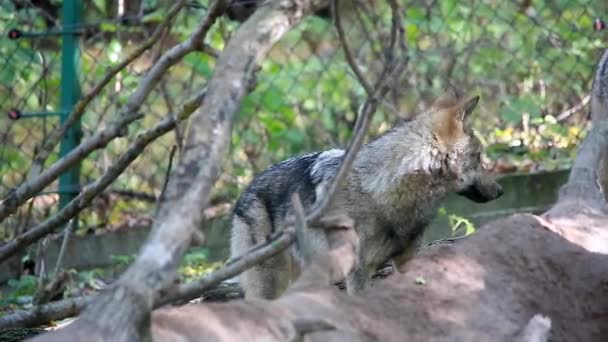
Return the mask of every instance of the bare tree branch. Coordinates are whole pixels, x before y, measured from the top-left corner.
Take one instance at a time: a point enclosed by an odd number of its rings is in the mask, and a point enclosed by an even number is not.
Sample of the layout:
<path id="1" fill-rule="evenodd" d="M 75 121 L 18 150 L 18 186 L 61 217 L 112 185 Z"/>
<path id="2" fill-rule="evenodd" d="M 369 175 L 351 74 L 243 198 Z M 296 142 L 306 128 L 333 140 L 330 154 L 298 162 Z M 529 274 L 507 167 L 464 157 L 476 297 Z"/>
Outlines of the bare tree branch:
<path id="1" fill-rule="evenodd" d="M 62 242 L 55 266 L 52 276 L 53 278 L 57 277 L 58 274 L 61 269 L 62 264 L 66 249 L 69 242 L 70 236 L 74 225 L 74 221 L 75 220 L 71 219 L 66 226 L 64 230 L 64 235 L 62 241 Z"/>
<path id="2" fill-rule="evenodd" d="M 130 146 L 106 172 L 97 180 L 91 184 L 84 187 L 80 194 L 54 215 L 35 227 L 8 242 L 0 247 L 0 261 L 4 261 L 30 244 L 47 235 L 57 228 L 66 223 L 90 204 L 93 199 L 107 188 L 144 150 L 149 144 L 159 137 L 172 130 L 178 121 L 182 121 L 188 118 L 200 104 L 205 95 L 206 91 L 202 90 L 198 95 L 187 101 L 176 115 L 170 115 L 161 121 L 152 128 L 138 135 L 135 140 Z"/>
<path id="3" fill-rule="evenodd" d="M 608 241 L 607 231 L 608 213 L 604 199 L 580 192 L 570 191 L 561 195 L 555 208 L 570 214 L 568 220 L 553 222 L 560 229 L 571 231 L 572 235 L 559 233 L 540 217 L 527 214 L 514 215 L 488 224 L 462 243 L 428 249 L 409 264 L 407 270 L 377 284 L 362 296 L 349 296 L 327 289 L 306 289 L 293 291 L 274 301 L 240 301 L 226 304 L 192 305 L 158 310 L 152 317 L 152 328 L 155 339 L 186 339 L 194 337 L 222 341 L 245 340 L 255 333 L 256 339 L 283 340 L 297 340 L 302 337 L 293 326 L 300 320 L 328 322 L 329 330 L 312 333 L 306 338 L 311 341 L 354 341 L 365 340 L 398 341 L 408 340 L 419 341 L 449 340 L 480 341 L 546 341 L 550 332 L 552 340 L 569 341 L 605 341 L 608 319 L 604 313 L 608 303 L 605 284 L 608 267 L 606 260 Z M 580 186 L 582 190 L 597 188 L 597 179 L 589 176 L 597 173 L 599 156 L 592 156 L 590 152 L 606 148 L 606 138 L 589 133 L 586 146 L 598 144 L 597 149 L 581 147 L 582 156 L 576 160 L 575 167 L 584 170 L 581 179 L 571 178 L 566 187 Z M 594 110 L 608 108 L 598 92 L 594 92 L 594 101 L 603 102 L 600 107 L 593 106 L 594 127 L 601 133 L 607 121 L 608 111 L 601 113 Z M 608 61 L 604 60 L 599 69 L 608 71 Z M 598 244 L 605 248 L 600 254 L 593 251 Z M 599 203 L 589 203 L 594 197 Z M 233 324 L 238 318 L 238 330 Z M 601 86 L 608 90 L 607 81 Z"/>
<path id="4" fill-rule="evenodd" d="M 395 1 L 391 1 L 392 16 L 391 37 L 390 45 L 383 69 L 373 87 L 371 92 L 368 92 L 368 95 L 355 124 L 354 135 L 348 146 L 343 160 L 339 169 L 327 191 L 327 195 L 318 201 L 311 213 L 308 215 L 307 219 L 311 226 L 322 225 L 319 221 L 334 198 L 345 177 L 348 173 L 357 154 L 363 143 L 370 121 L 378 106 L 393 84 L 399 77 L 407 65 L 408 59 L 405 55 L 398 59 L 394 58 L 396 42 L 399 42 L 399 49 L 404 50 L 405 46 L 399 11 L 399 8 Z M 351 58 L 346 58 L 349 65 L 355 73 L 364 87 L 368 83 L 360 72 L 353 58 L 347 43 L 342 32 L 340 35 L 340 42 L 344 50 L 345 56 L 351 55 Z M 340 14 L 334 0 L 332 3 L 336 25 L 336 29 L 340 32 L 343 28 L 339 27 L 340 23 Z"/>
<path id="5" fill-rule="evenodd" d="M 290 28 L 315 9 L 311 1 L 276 1 L 260 8 L 238 29 L 220 55 L 213 75 L 208 85 L 208 93 L 201 108 L 191 118 L 179 166 L 172 172 L 165 197 L 149 238 L 136 260 L 119 279 L 112 288 L 100 294 L 87 308 L 73 324 L 46 337 L 60 339 L 64 336 L 78 337 L 84 329 L 90 337 L 92 333 L 112 341 L 129 341 L 149 338 L 149 314 L 160 291 L 169 288 L 175 277 L 177 267 L 190 242 L 193 232 L 202 220 L 203 210 L 207 204 L 210 191 L 218 177 L 221 160 L 227 152 L 233 119 L 260 63 L 273 46 Z"/>
<path id="6" fill-rule="evenodd" d="M 0 223 L 8 216 L 15 212 L 22 203 L 42 190 L 69 168 L 95 150 L 104 147 L 112 140 L 125 134 L 129 124 L 143 116 L 137 111 L 150 92 L 169 68 L 177 63 L 186 55 L 191 52 L 199 49 L 207 32 L 218 17 L 222 12 L 222 1 L 218 0 L 213 3 L 202 22 L 187 40 L 175 46 L 165 53 L 161 57 L 141 80 L 137 88 L 120 111 L 117 118 L 108 124 L 106 128 L 95 134 L 86 141 L 82 142 L 79 146 L 34 178 L 26 181 L 8 195 L 0 204 Z"/>
<path id="7" fill-rule="evenodd" d="M 305 237 L 305 232 L 308 228 L 306 220 L 305 210 L 301 201 L 298 193 L 294 193 L 291 199 L 294 215 L 294 226 L 296 234 L 296 240 L 298 244 L 298 249 L 302 255 L 302 259 L 307 263 L 310 262 L 312 254 L 312 249 L 308 242 L 310 242 Z"/>
<path id="8" fill-rule="evenodd" d="M 390 89 L 392 77 L 401 73 L 407 63 L 407 58 L 396 62 L 387 61 L 386 69 L 391 71 L 381 73 L 383 77 L 379 78 L 376 84 L 377 90 L 367 99 L 362 112 L 358 119 L 359 124 L 355 124 L 355 132 L 348 149 L 345 158 L 337 175 L 333 180 L 329 189 L 322 198 L 319 198 L 319 205 L 315 207 L 315 211 L 307 219 L 314 222 L 320 219 L 332 202 L 332 198 L 337 191 L 341 181 L 349 171 L 356 153 L 360 147 L 372 114 L 376 109 L 379 101 Z M 303 209 L 296 199 L 297 214 L 295 222 L 291 222 L 282 230 L 269 237 L 268 241 L 257 245 L 240 257 L 230 261 L 227 266 L 229 270 L 220 269 L 212 274 L 214 281 L 219 282 L 237 274 L 285 249 L 295 241 L 298 229 L 295 225 L 300 225 L 300 229 L 307 223 L 302 219 Z M 192 283 L 187 292 L 194 298 L 209 286 L 207 281 L 203 280 L 199 283 Z M 402 31 L 399 20 L 393 20 L 392 30 L 395 36 L 395 41 L 402 38 Z M 333 226 L 345 222 L 342 217 L 338 221 L 334 220 L 322 223 L 325 226 Z M 394 7 L 393 16 L 398 18 L 398 7 Z M 395 44 L 391 41 L 391 47 L 395 49 Z M 320 216 L 315 218 L 315 213 Z M 167 300 L 167 303 L 175 299 Z M 215 273 L 219 274 L 216 279 Z"/>
<path id="9" fill-rule="evenodd" d="M 174 156 L 178 145 L 173 145 L 170 152 L 166 171 L 165 175 L 165 179 L 159 196 L 158 201 L 155 212 L 155 216 L 157 216 L 160 205 L 164 199 L 164 195 L 166 191 L 168 184 L 171 172 L 173 165 Z M 175 129 L 177 130 L 179 126 L 176 122 Z"/>
<path id="10" fill-rule="evenodd" d="M 42 171 L 44 164 L 55 147 L 64 135 L 68 128 L 81 118 L 86 108 L 90 103 L 117 74 L 154 45 L 162 35 L 165 30 L 169 25 L 185 4 L 185 0 L 179 0 L 168 12 L 166 17 L 151 36 L 142 44 L 121 62 L 110 69 L 98 83 L 85 95 L 76 104 L 74 108 L 65 122 L 50 134 L 37 154 L 34 159 L 27 179 L 31 179 L 37 176 Z"/>
<path id="11" fill-rule="evenodd" d="M 572 107 L 564 111 L 557 115 L 556 116 L 556 121 L 560 122 L 568 118 L 568 117 L 584 108 L 589 102 L 592 96 L 588 95 L 582 98 L 581 101 Z"/>
<path id="12" fill-rule="evenodd" d="M 333 14 L 336 30 L 338 34 L 339 39 L 343 49 L 345 58 L 350 66 L 360 84 L 364 89 L 366 93 L 369 97 L 373 96 L 375 90 L 365 77 L 359 67 L 351 50 L 346 38 L 342 25 L 341 20 L 341 16 L 338 9 L 338 0 L 331 0 L 331 11 Z"/>
<path id="13" fill-rule="evenodd" d="M 36 306 L 32 309 L 18 310 L 0 316 L 0 329 L 13 328 L 36 327 L 77 315 L 96 297 L 94 296 L 86 296 L 60 300 L 45 304 Z M 198 293 L 208 301 L 222 301 L 233 296 L 242 296 L 240 287 L 235 283 L 222 283 L 215 285 L 206 285 L 211 282 L 216 283 L 211 277 L 207 277 L 195 282 L 197 285 L 190 283 L 182 284 L 170 291 L 170 295 L 174 300 L 168 301 L 163 296 L 155 301 L 155 307 L 159 307 L 169 302 L 173 303 L 179 301 L 183 301 L 193 299 L 192 290 L 193 286 L 205 285 L 207 289 Z"/>
<path id="14" fill-rule="evenodd" d="M 266 244 L 260 247 L 254 247 L 247 253 L 241 257 L 233 260 L 224 266 L 201 279 L 197 281 L 190 282 L 178 287 L 176 290 L 165 295 L 155 307 L 160 306 L 180 300 L 191 300 L 200 297 L 203 292 L 211 287 L 216 285 L 225 280 L 239 274 L 243 271 L 257 264 L 262 260 L 265 260 L 275 255 L 291 245 L 295 239 L 295 229 L 289 226 L 280 236 L 272 241 L 272 243 Z"/>
<path id="15" fill-rule="evenodd" d="M 312 9 L 308 2 L 284 3 L 270 3 L 268 7 L 260 8 L 237 32 L 219 58 L 215 73 L 209 84 L 209 93 L 202 107 L 191 120 L 183 155 L 179 165 L 170 179 L 166 199 L 163 203 L 149 241 L 143 248 L 137 260 L 118 281 L 112 290 L 101 294 L 74 324 L 65 329 L 64 333 L 85 327 L 89 329 L 99 329 L 103 336 L 112 336 L 116 340 L 147 336 L 139 329 L 146 323 L 147 311 L 155 305 L 153 299 L 165 289 L 170 288 L 176 266 L 187 246 L 193 229 L 201 221 L 201 209 L 205 207 L 209 191 L 218 174 L 218 160 L 225 153 L 232 119 L 257 63 L 286 30 Z M 250 253 L 231 261 L 227 266 L 206 277 L 199 283 L 192 284 L 173 295 L 181 298 L 200 295 L 201 289 L 232 276 L 289 246 L 295 238 L 295 228 L 287 227 L 271 241 L 253 248 Z M 384 79 L 394 74 L 387 71 L 379 84 L 378 95 L 385 94 L 389 84 Z M 163 298 L 175 300 L 170 291 Z M 358 124 L 357 131 L 364 130 L 366 125 Z M 364 114 L 376 107 L 365 106 Z M 391 72 L 402 69 L 393 65 Z M 117 322 L 122 325 L 123 330 L 116 327 Z M 350 154 L 357 152 L 350 148 Z M 350 167 L 348 163 L 342 169 Z"/>
<path id="16" fill-rule="evenodd" d="M 10 313 L 0 317 L 0 329 L 19 327 L 32 327 L 41 325 L 55 320 L 59 320 L 77 315 L 91 300 L 92 297 L 79 297 L 66 300 L 58 301 L 38 306 L 31 310 L 21 310 Z"/>
<path id="17" fill-rule="evenodd" d="M 350 170 L 355 155 L 361 145 L 369 123 L 370 117 L 376 109 L 380 100 L 390 89 L 392 77 L 401 73 L 407 63 L 407 58 L 393 63 L 393 60 L 387 61 L 386 69 L 391 71 L 381 73 L 383 77 L 379 78 L 376 84 L 377 90 L 367 99 L 355 126 L 355 132 L 338 173 L 334 178 L 328 190 L 323 197 L 319 199 L 313 213 L 306 218 L 314 224 L 325 214 L 325 210 L 330 206 L 341 181 Z M 297 210 L 295 222 L 288 220 L 288 226 L 269 237 L 268 241 L 257 245 L 240 257 L 230 261 L 231 271 L 218 270 L 216 273 L 225 272 L 225 278 L 218 277 L 217 282 L 221 281 L 239 273 L 285 249 L 296 240 L 298 225 L 303 229 L 302 225 L 306 225 L 306 221 L 301 217 L 303 210 L 298 200 L 294 199 Z M 190 288 L 193 298 L 208 286 L 204 281 L 200 283 L 193 283 Z M 392 30 L 395 36 L 395 41 L 402 38 L 402 31 L 399 20 L 393 20 Z M 323 226 L 335 226 L 337 222 L 342 225 L 345 219 L 339 218 L 341 220 L 324 222 Z M 393 16 L 398 18 L 398 7 L 394 7 Z M 395 48 L 395 44 L 391 41 L 391 48 Z"/>
<path id="18" fill-rule="evenodd" d="M 131 190 L 115 189 L 109 189 L 109 193 L 114 195 L 123 197 L 127 199 L 133 200 L 137 200 L 147 202 L 153 203 L 157 201 L 157 197 L 153 194 L 145 192 Z"/>

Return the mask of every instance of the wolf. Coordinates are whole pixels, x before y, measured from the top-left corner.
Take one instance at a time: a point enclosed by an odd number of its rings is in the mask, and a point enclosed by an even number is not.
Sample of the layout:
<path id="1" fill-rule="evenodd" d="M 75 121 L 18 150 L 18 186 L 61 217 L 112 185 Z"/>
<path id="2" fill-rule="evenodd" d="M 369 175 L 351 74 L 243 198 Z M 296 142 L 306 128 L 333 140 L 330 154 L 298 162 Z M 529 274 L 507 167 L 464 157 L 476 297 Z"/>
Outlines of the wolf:
<path id="1" fill-rule="evenodd" d="M 356 155 L 351 169 L 338 190 L 329 210 L 345 214 L 354 220 L 356 232 L 360 242 L 356 266 L 346 278 L 346 287 L 349 294 L 357 294 L 370 286 L 371 277 L 378 267 L 391 260 L 396 269 L 403 272 L 408 261 L 413 257 L 420 246 L 424 230 L 435 216 L 442 200 L 449 194 L 454 192 L 475 202 L 482 203 L 496 199 L 503 194 L 503 189 L 485 169 L 482 160 L 483 147 L 471 128 L 471 114 L 478 104 L 479 96 L 465 98 L 450 90 L 434 102 L 429 109 L 406 121 L 400 122 L 380 136 L 363 145 Z M 273 165 L 256 176 L 237 200 L 233 210 L 231 237 L 231 258 L 238 257 L 275 231 L 281 229 L 293 213 L 291 195 L 297 192 L 305 209 L 310 209 L 333 179 L 344 157 L 344 150 L 332 149 L 325 151 L 311 153 L 291 158 Z M 241 274 L 239 280 L 246 298 L 274 299 L 281 295 L 300 272 L 304 262 L 296 244 L 290 248 Z M 322 230 L 310 228 L 302 235 L 315 252 L 327 249 Z"/>

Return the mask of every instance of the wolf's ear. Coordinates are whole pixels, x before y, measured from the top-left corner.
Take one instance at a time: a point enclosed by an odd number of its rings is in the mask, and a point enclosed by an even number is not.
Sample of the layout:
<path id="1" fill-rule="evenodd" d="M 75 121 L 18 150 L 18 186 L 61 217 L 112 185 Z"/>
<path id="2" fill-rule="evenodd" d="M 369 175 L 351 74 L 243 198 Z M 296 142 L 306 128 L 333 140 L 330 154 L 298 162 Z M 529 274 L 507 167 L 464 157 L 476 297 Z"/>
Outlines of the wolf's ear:
<path id="1" fill-rule="evenodd" d="M 455 88 L 451 88 L 446 89 L 443 94 L 434 100 L 432 104 L 432 108 L 437 109 L 441 109 L 451 107 L 458 104 L 460 95 Z"/>
<path id="2" fill-rule="evenodd" d="M 480 98 L 479 96 L 476 96 L 466 101 L 462 106 L 461 110 L 459 111 L 457 119 L 465 124 L 468 123 L 470 115 L 476 107 L 478 103 Z"/>
<path id="3" fill-rule="evenodd" d="M 477 105 L 479 100 L 479 95 L 466 101 L 460 102 L 447 107 L 438 109 L 432 112 L 431 117 L 433 128 L 433 133 L 438 140 L 448 146 L 465 135 L 470 126 L 470 115 Z"/>

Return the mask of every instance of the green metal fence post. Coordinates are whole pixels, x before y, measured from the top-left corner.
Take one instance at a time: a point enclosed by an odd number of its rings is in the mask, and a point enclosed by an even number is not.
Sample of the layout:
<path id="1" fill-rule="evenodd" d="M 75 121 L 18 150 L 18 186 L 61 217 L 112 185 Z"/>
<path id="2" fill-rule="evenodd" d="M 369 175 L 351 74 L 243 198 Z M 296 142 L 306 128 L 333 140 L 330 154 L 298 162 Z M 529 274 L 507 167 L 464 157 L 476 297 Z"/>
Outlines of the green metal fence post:
<path id="1" fill-rule="evenodd" d="M 60 102 L 61 110 L 64 114 L 61 115 L 61 122 L 64 122 L 81 96 L 78 73 L 79 50 L 77 36 L 73 33 L 67 32 L 62 35 L 61 95 Z M 59 177 L 59 205 L 61 209 L 66 205 L 79 193 L 80 163 L 78 163 Z M 81 19 L 81 0 L 64 0 L 62 7 L 62 25 L 64 28 L 79 27 Z M 62 157 L 77 146 L 80 142 L 81 136 L 81 123 L 78 121 L 68 129 L 61 143 L 60 150 L 60 157 Z"/>

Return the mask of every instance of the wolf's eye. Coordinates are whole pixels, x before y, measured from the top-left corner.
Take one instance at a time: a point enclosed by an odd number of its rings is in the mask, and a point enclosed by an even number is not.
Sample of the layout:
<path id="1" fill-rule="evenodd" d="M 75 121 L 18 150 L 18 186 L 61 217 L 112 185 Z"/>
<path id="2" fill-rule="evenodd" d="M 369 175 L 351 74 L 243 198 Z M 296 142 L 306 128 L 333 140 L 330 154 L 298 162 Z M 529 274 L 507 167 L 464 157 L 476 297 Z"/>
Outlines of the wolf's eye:
<path id="1" fill-rule="evenodd" d="M 479 152 L 475 154 L 475 157 L 477 161 L 481 161 L 481 153 Z"/>

